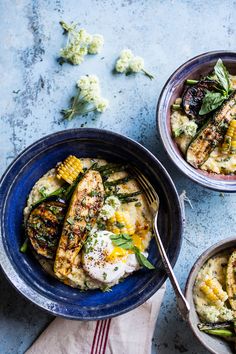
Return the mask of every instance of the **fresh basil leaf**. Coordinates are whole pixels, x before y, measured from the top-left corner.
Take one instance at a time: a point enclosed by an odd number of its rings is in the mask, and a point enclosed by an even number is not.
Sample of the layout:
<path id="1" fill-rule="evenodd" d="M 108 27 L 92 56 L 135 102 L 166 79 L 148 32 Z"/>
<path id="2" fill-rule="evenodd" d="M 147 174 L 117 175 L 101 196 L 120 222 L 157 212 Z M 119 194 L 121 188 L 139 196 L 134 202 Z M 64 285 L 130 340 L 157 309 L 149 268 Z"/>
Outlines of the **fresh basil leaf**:
<path id="1" fill-rule="evenodd" d="M 204 115 L 214 110 L 220 106 L 224 101 L 224 100 L 228 98 L 229 97 L 221 94 L 223 93 L 206 91 L 206 95 L 204 97 L 201 108 L 199 112 L 199 115 Z"/>
<path id="2" fill-rule="evenodd" d="M 119 235 L 126 240 L 129 240 L 130 242 L 131 238 L 128 234 L 123 233 Z"/>
<path id="3" fill-rule="evenodd" d="M 126 250 L 133 250 L 133 251 L 135 254 L 140 265 L 141 265 L 149 269 L 156 269 L 140 251 L 136 246 L 134 246 L 132 238 L 127 234 L 120 234 L 118 235 L 114 235 L 110 236 L 111 240 L 112 240 L 113 244 Z"/>
<path id="4" fill-rule="evenodd" d="M 116 240 L 120 238 L 120 234 L 114 234 L 110 236 L 110 239 L 113 240 L 111 241 Z"/>
<path id="5" fill-rule="evenodd" d="M 126 242 L 119 246 L 122 248 L 126 250 L 131 250 L 133 247 L 133 243 L 131 241 L 129 242 L 130 241 Z"/>
<path id="6" fill-rule="evenodd" d="M 119 238 L 119 239 L 112 240 L 113 243 L 117 246 L 122 247 L 123 244 L 127 243 L 127 241 L 122 239 L 123 238 Z"/>
<path id="7" fill-rule="evenodd" d="M 226 92 L 228 94 L 230 87 L 229 74 L 221 59 L 218 59 L 218 60 L 214 68 L 214 71 L 218 81 L 222 87 Z"/>
<path id="8" fill-rule="evenodd" d="M 114 245 L 115 245 L 124 249 L 128 250 L 133 248 L 133 245 L 132 240 L 130 236 L 125 234 L 119 234 L 117 235 L 113 235 L 110 237 Z"/>
<path id="9" fill-rule="evenodd" d="M 138 261 L 140 265 L 141 265 L 149 269 L 155 269 L 155 268 L 148 260 L 140 251 L 137 247 L 134 247 L 134 250 Z"/>

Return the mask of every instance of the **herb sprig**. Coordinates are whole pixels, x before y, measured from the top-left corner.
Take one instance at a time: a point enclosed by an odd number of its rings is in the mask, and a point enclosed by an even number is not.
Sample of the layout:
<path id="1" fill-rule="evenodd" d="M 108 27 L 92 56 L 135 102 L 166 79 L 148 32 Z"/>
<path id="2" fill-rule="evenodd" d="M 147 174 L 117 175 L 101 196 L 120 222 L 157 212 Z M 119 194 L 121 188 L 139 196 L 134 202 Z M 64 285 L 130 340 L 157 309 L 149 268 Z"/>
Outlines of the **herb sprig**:
<path id="1" fill-rule="evenodd" d="M 214 68 L 213 74 L 212 74 L 210 78 L 212 79 L 213 78 L 217 82 L 219 86 L 219 90 L 217 92 L 213 91 L 206 91 L 206 94 L 203 100 L 201 108 L 199 112 L 199 115 L 204 115 L 212 111 L 221 106 L 222 103 L 228 98 L 231 91 L 229 78 L 229 74 L 221 59 L 218 59 L 218 60 Z"/>
<path id="2" fill-rule="evenodd" d="M 156 269 L 141 252 L 136 246 L 134 246 L 132 238 L 127 234 L 123 233 L 120 234 L 114 235 L 113 235 L 110 237 L 113 243 L 113 244 L 126 250 L 132 250 L 135 254 L 140 265 L 141 265 L 149 269 Z"/>

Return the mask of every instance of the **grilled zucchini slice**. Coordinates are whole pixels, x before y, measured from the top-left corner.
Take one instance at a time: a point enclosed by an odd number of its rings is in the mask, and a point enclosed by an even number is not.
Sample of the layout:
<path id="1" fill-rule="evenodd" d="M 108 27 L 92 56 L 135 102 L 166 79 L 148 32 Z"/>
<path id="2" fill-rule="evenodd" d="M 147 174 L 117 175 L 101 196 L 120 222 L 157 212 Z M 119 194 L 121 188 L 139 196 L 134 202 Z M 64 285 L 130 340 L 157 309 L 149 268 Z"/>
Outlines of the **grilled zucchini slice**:
<path id="1" fill-rule="evenodd" d="M 231 255 L 228 262 L 226 274 L 226 288 L 228 296 L 229 301 L 231 306 L 234 311 L 236 311 L 236 249 Z"/>
<path id="2" fill-rule="evenodd" d="M 104 189 L 101 174 L 97 171 L 89 170 L 78 184 L 72 196 L 66 217 L 65 218 L 61 236 L 54 265 L 54 271 L 57 277 L 67 283 L 67 279 L 72 279 L 74 269 L 78 268 L 78 258 L 77 256 L 86 240 L 89 233 L 96 221 L 96 220 L 104 201 Z"/>
<path id="3" fill-rule="evenodd" d="M 214 115 L 207 123 L 199 132 L 190 144 L 187 150 L 186 156 L 187 162 L 193 166 L 193 167 L 198 168 L 207 160 L 210 154 L 218 144 L 222 142 L 226 131 L 230 122 L 234 117 L 236 113 L 236 91 L 234 91 L 230 97 Z"/>
<path id="4" fill-rule="evenodd" d="M 55 256 L 59 240 L 64 217 L 65 215 L 67 206 L 63 200 L 46 200 L 35 207 L 31 211 L 27 220 L 26 227 L 26 231 L 29 239 L 34 249 L 38 254 L 47 258 L 51 259 L 55 258 Z"/>
<path id="5" fill-rule="evenodd" d="M 217 82 L 213 80 L 206 80 L 206 79 L 200 81 L 196 84 L 192 86 L 188 86 L 185 91 L 183 95 L 182 101 L 182 105 L 185 112 L 190 118 L 195 120 L 197 122 L 201 122 L 207 117 L 203 116 L 199 116 L 199 112 L 201 108 L 203 100 L 206 94 L 207 90 L 210 91 L 215 90 L 217 87 Z"/>

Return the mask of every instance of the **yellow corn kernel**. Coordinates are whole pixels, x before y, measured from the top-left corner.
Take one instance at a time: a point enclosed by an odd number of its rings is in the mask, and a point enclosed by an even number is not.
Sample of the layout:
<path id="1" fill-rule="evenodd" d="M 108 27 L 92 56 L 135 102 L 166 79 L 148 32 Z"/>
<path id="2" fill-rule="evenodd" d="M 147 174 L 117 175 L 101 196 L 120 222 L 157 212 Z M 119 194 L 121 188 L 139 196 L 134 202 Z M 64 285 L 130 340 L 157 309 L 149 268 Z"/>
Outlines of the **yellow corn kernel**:
<path id="1" fill-rule="evenodd" d="M 236 140 L 232 140 L 231 147 L 230 153 L 231 152 L 233 154 L 235 154 L 236 152 Z"/>
<path id="2" fill-rule="evenodd" d="M 60 179 L 64 179 L 67 183 L 72 184 L 76 179 L 80 172 L 81 173 L 83 169 L 83 167 L 81 162 L 77 157 L 70 155 L 64 161 L 58 165 L 56 169 L 57 171 L 57 177 Z"/>
<path id="3" fill-rule="evenodd" d="M 110 231 L 116 234 L 122 233 L 126 233 L 130 235 L 134 234 L 135 230 L 135 227 L 132 225 L 123 212 L 119 211 L 116 211 L 113 217 L 110 218 L 107 225 L 109 230 Z"/>
<path id="4" fill-rule="evenodd" d="M 222 143 L 221 150 L 223 154 L 225 154 L 229 152 L 229 151 L 234 153 L 234 146 L 232 150 L 232 143 L 234 139 L 235 141 L 236 133 L 236 121 L 234 118 L 230 123 L 225 135 L 223 145 Z"/>
<path id="5" fill-rule="evenodd" d="M 200 289 L 206 296 L 206 298 L 216 306 L 219 307 L 223 306 L 224 302 L 227 300 L 228 296 L 226 292 L 223 289 L 221 285 L 217 279 L 216 278 L 212 278 L 207 276 L 204 280 L 200 285 Z"/>
<path id="6" fill-rule="evenodd" d="M 235 128 L 234 128 L 230 126 L 227 131 L 226 136 L 232 137 L 234 133 Z"/>
<path id="7" fill-rule="evenodd" d="M 122 223 L 125 221 L 124 214 L 122 212 L 116 211 L 115 213 L 116 221 Z"/>
<path id="8" fill-rule="evenodd" d="M 230 123 L 230 127 L 236 128 L 236 119 L 233 119 Z"/>
<path id="9" fill-rule="evenodd" d="M 114 215 L 109 219 L 109 223 L 115 223 L 116 221 L 116 219 Z"/>

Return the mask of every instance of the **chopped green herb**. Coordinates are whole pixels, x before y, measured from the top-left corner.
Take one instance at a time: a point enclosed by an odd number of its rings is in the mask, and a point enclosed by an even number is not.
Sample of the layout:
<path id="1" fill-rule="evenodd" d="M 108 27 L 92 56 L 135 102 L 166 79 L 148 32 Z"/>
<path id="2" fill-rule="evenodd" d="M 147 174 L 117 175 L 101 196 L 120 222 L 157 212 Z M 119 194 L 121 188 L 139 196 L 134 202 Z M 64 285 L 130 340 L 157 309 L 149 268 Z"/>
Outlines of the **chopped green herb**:
<path id="1" fill-rule="evenodd" d="M 100 193 L 96 191 L 91 191 L 89 195 L 91 197 L 98 196 Z"/>
<path id="2" fill-rule="evenodd" d="M 81 202 L 81 205 L 84 206 L 86 206 L 86 198 L 85 196 Z"/>
<path id="3" fill-rule="evenodd" d="M 47 193 L 44 191 L 46 191 L 46 187 L 45 186 L 43 187 L 40 189 L 39 188 L 39 192 L 43 198 L 47 197 Z"/>
<path id="4" fill-rule="evenodd" d="M 68 240 L 73 240 L 74 238 L 74 234 L 72 233 L 70 233 L 68 237 L 70 239 Z"/>
<path id="5" fill-rule="evenodd" d="M 125 225 L 124 224 L 120 222 L 116 222 L 116 224 L 115 225 L 120 229 L 124 228 Z"/>
<path id="6" fill-rule="evenodd" d="M 20 249 L 20 252 L 25 253 L 27 251 L 28 247 L 28 238 L 26 238 Z"/>
<path id="7" fill-rule="evenodd" d="M 58 211 L 59 211 L 57 207 L 53 206 L 49 206 L 48 210 L 49 209 L 54 215 L 57 215 Z"/>
<path id="8" fill-rule="evenodd" d="M 100 230 L 105 230 L 106 229 L 106 225 L 102 220 L 98 220 L 97 223 L 97 228 Z"/>
<path id="9" fill-rule="evenodd" d="M 91 231 L 92 228 L 90 224 L 86 224 L 85 228 L 87 231 Z"/>
<path id="10" fill-rule="evenodd" d="M 73 218 L 78 221 L 84 220 L 83 219 L 81 216 L 77 215 Z"/>
<path id="11" fill-rule="evenodd" d="M 112 290 L 109 286 L 105 285 L 107 286 L 104 286 L 100 289 L 104 292 L 111 292 Z"/>
<path id="12" fill-rule="evenodd" d="M 74 219 L 72 217 L 68 217 L 70 218 L 67 218 L 67 222 L 71 225 L 75 224 L 74 223 Z"/>

